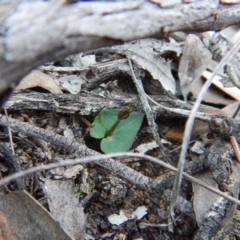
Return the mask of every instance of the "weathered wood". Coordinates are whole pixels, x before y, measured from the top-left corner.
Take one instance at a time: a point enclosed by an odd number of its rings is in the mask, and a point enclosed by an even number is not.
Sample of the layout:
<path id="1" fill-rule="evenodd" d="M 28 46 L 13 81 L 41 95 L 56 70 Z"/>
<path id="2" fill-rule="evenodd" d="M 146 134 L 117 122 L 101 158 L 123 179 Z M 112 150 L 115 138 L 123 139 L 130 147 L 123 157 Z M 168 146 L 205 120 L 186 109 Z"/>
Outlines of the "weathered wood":
<path id="1" fill-rule="evenodd" d="M 106 97 L 98 96 L 95 94 L 82 92 L 76 95 L 70 94 L 54 94 L 48 93 L 30 92 L 28 93 L 15 93 L 6 104 L 5 107 L 10 110 L 38 110 L 59 112 L 68 113 L 79 113 L 83 115 L 88 115 L 92 114 L 97 113 L 105 108 L 118 108 L 120 109 L 128 105 L 130 105 L 137 110 L 141 111 L 142 107 L 139 104 L 139 99 L 138 95 L 130 94 L 115 94 L 114 97 Z M 190 109 L 190 105 L 183 101 L 173 98 L 169 97 L 166 95 L 162 95 L 160 96 L 151 96 L 155 101 L 167 107 L 171 108 Z M 170 113 L 160 107 L 155 107 L 156 114 L 163 116 L 165 115 L 169 117 Z"/>
<path id="2" fill-rule="evenodd" d="M 198 1 L 188 4 L 180 4 L 170 8 L 161 8 L 157 5 L 152 3 L 143 1 L 108 3 L 92 3 L 60 4 L 56 7 L 53 2 L 28 2 L 16 1 L 13 5 L 12 1 L 1 1 L 0 6 L 1 12 L 7 12 L 0 17 L 0 95 L 1 99 L 0 104 L 4 102 L 18 82 L 32 69 L 48 61 L 61 58 L 80 51 L 84 51 L 118 43 L 119 40 L 124 41 L 141 38 L 150 37 L 162 37 L 171 32 L 182 30 L 183 31 L 192 31 L 219 30 L 239 22 L 238 12 L 239 14 L 240 4 L 232 5 L 221 5 L 218 0 L 212 1 Z"/>

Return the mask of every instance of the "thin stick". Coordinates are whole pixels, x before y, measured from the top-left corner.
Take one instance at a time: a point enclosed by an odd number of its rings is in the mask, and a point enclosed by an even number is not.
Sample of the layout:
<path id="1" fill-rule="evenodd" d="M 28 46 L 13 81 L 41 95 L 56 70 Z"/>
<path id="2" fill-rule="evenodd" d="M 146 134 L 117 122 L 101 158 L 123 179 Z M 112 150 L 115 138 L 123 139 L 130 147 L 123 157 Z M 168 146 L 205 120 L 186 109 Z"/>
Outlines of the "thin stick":
<path id="1" fill-rule="evenodd" d="M 8 133 L 9 135 L 9 139 L 13 155 L 15 155 L 15 149 L 14 151 L 13 141 L 11 127 L 10 126 L 8 114 L 6 108 L 4 108 L 4 112 L 6 116 L 7 124 Z"/>
<path id="2" fill-rule="evenodd" d="M 82 122 L 88 127 L 91 127 L 92 124 L 84 117 L 81 115 L 79 116 L 81 117 L 79 117 Z"/>
<path id="3" fill-rule="evenodd" d="M 238 106 L 232 116 L 233 119 L 236 118 L 237 114 L 238 115 L 240 108 L 240 104 L 239 102 Z"/>
<path id="4" fill-rule="evenodd" d="M 149 104 L 144 91 L 142 84 L 142 82 L 136 78 L 131 61 L 129 58 L 128 61 L 131 71 L 133 82 L 134 82 L 136 87 L 139 94 L 140 99 L 144 110 L 147 118 L 148 123 L 154 138 L 160 149 L 163 155 L 166 156 L 166 155 L 164 152 L 165 147 L 162 145 L 160 137 L 158 133 L 158 128 L 156 123 L 155 122 L 152 110 Z"/>
<path id="5" fill-rule="evenodd" d="M 214 77 L 218 72 L 227 62 L 239 48 L 240 44 L 240 40 L 236 43 L 235 43 L 231 49 L 225 56 L 217 66 L 211 76 L 205 83 L 200 92 L 194 105 L 188 120 L 186 124 L 186 126 L 184 134 L 182 147 L 179 161 L 178 166 L 178 170 L 176 174 L 174 183 L 173 188 L 173 192 L 171 200 L 170 211 L 171 216 L 174 217 L 174 207 L 177 197 L 178 193 L 179 193 L 182 180 L 184 164 L 186 156 L 187 149 L 190 141 L 191 132 L 193 127 L 194 122 L 196 113 L 199 108 L 203 98 L 206 92 L 210 86 L 212 81 Z"/>
<path id="6" fill-rule="evenodd" d="M 156 158 L 146 155 L 135 153 L 116 153 L 112 154 L 109 154 L 97 156 L 91 156 L 83 158 L 72 159 L 46 165 L 42 165 L 30 168 L 24 171 L 21 171 L 4 178 L 0 181 L 0 186 L 1 186 L 8 183 L 8 182 L 13 180 L 27 175 L 38 171 L 47 170 L 58 167 L 65 166 L 73 165 L 81 163 L 87 163 L 93 161 L 97 162 L 102 160 L 106 160 L 111 158 L 118 157 L 122 158 L 127 157 L 137 157 L 145 159 L 161 165 L 162 166 L 176 172 L 177 168 L 174 167 L 169 164 L 162 161 Z M 236 204 L 240 205 L 240 201 L 222 192 L 191 176 L 183 172 L 183 176 L 187 178 L 189 180 L 219 195 Z"/>
<path id="7" fill-rule="evenodd" d="M 240 163 L 240 153 L 238 145 L 235 137 L 234 136 L 230 136 L 229 139 L 234 151 L 237 161 Z"/>
<path id="8" fill-rule="evenodd" d="M 97 63 L 90 66 L 76 67 L 66 67 L 48 66 L 40 66 L 39 69 L 42 70 L 46 71 L 61 72 L 78 72 L 90 70 L 94 68 L 99 69 L 113 67 L 119 66 L 118 65 L 126 63 L 127 61 L 124 57 L 123 59 L 115 60 L 111 62 L 103 63 Z"/>

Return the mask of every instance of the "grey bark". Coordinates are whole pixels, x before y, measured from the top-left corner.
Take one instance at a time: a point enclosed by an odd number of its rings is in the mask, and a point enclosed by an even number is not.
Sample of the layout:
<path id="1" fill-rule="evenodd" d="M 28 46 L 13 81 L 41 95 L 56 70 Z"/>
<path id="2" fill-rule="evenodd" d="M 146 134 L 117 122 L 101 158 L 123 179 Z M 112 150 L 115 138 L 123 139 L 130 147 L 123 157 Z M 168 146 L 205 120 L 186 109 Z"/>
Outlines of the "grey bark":
<path id="1" fill-rule="evenodd" d="M 239 22 L 239 18 L 240 4 L 234 5 L 221 5 L 218 0 L 210 1 L 197 1 L 193 3 L 177 5 L 171 8 L 160 8 L 158 5 L 145 1 L 109 3 L 68 4 L 63 1 L 57 7 L 50 2 L 27 2 L 5 0 L 0 3 L 0 95 L 2 104 L 19 81 L 32 69 L 48 61 L 65 57 L 68 55 L 78 52 L 115 44 L 119 42 L 148 37 L 162 37 L 171 32 L 182 30 L 183 31 L 194 31 L 219 30 Z"/>
<path id="2" fill-rule="evenodd" d="M 69 94 L 40 93 L 32 91 L 27 93 L 14 93 L 10 99 L 5 105 L 6 109 L 11 110 L 35 110 L 50 111 L 74 114 L 74 113 L 78 113 L 82 115 L 88 115 L 95 114 L 106 108 L 113 109 L 111 108 L 120 109 L 130 104 L 135 111 L 143 111 L 142 106 L 139 102 L 139 96 L 132 94 L 119 94 L 115 93 L 113 97 L 107 97 L 97 96 L 88 92 L 83 92 L 79 95 Z M 178 116 L 185 117 L 189 116 L 192 106 L 188 103 L 177 99 L 167 95 L 150 95 L 152 100 L 154 100 L 157 105 L 152 106 L 156 115 L 156 116 L 167 117 L 174 117 Z M 219 114 L 216 115 L 198 112 L 195 117 L 204 121 L 211 122 L 213 118 L 220 118 Z M 206 105 L 201 105 L 200 110 L 209 109 Z"/>

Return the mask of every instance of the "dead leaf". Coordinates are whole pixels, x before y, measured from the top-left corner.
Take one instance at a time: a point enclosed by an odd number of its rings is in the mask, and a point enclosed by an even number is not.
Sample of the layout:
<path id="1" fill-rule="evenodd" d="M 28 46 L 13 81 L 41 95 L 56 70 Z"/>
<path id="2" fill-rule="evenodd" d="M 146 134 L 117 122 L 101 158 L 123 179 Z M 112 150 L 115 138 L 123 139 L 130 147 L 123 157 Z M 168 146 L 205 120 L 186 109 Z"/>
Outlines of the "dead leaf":
<path id="1" fill-rule="evenodd" d="M 136 210 L 127 216 L 126 215 L 123 209 L 122 208 L 119 212 L 119 216 L 118 214 L 113 214 L 108 217 L 108 221 L 113 225 L 118 225 L 118 226 L 127 221 L 134 218 L 138 219 L 138 220 L 144 217 L 147 213 L 147 208 L 144 206 L 139 206 Z"/>
<path id="2" fill-rule="evenodd" d="M 239 102 L 235 102 L 231 104 L 230 104 L 222 109 L 222 111 L 226 112 L 228 117 L 232 117 L 235 112 L 238 108 L 240 103 Z M 235 120 L 240 120 L 240 112 L 238 112 L 237 117 L 236 115 Z"/>
<path id="3" fill-rule="evenodd" d="M 153 149 L 158 147 L 157 143 L 154 141 L 152 141 L 152 142 L 140 144 L 135 150 L 135 151 L 140 153 L 143 154 L 144 154 L 149 151 Z"/>
<path id="4" fill-rule="evenodd" d="M 62 92 L 60 88 L 56 83 L 53 78 L 52 78 L 48 75 L 38 70 L 34 70 L 31 72 L 26 76 L 25 76 L 17 87 L 16 90 L 19 91 L 31 88 L 37 87 L 41 87 L 47 90 L 52 93 L 62 93 Z"/>
<path id="5" fill-rule="evenodd" d="M 218 195 L 197 184 L 193 183 L 193 187 L 194 197 L 193 203 L 196 219 L 199 227 L 203 221 L 205 213 L 209 210 L 211 205 L 215 202 L 218 197 Z M 199 173 L 194 175 L 194 177 L 202 181 L 212 187 L 217 188 L 217 183 L 213 180 L 212 173 L 209 171 L 205 171 L 201 173 Z"/>
<path id="6" fill-rule="evenodd" d="M 219 90 L 219 89 L 212 85 L 208 90 L 204 96 L 203 102 L 214 104 L 219 104 L 226 105 L 230 104 L 234 102 L 234 100 L 227 98 L 225 94 Z M 204 78 L 202 78 L 194 81 L 191 86 L 191 92 L 193 95 L 194 96 L 190 99 L 193 101 L 196 100 L 197 97 L 199 93 L 199 88 L 200 90 L 203 86 L 205 82 L 203 79 Z M 204 73 L 203 74 L 204 76 Z"/>
<path id="7" fill-rule="evenodd" d="M 185 128 L 185 125 L 183 124 L 181 125 L 175 125 L 169 128 L 169 129 L 165 135 L 166 138 L 169 139 L 180 142 L 182 142 L 184 132 Z"/>
<path id="8" fill-rule="evenodd" d="M 207 123 L 203 121 L 199 120 L 195 120 L 193 128 L 191 135 L 191 139 L 193 140 L 199 137 L 201 137 L 204 142 L 206 143 L 207 141 L 205 134 L 209 133 L 209 128 Z M 183 137 L 185 129 L 185 124 L 183 123 L 181 124 L 173 125 L 173 126 L 169 128 L 169 129 L 165 135 L 166 138 L 170 139 L 175 141 L 182 142 Z"/>
<path id="9" fill-rule="evenodd" d="M 224 87 L 223 83 L 221 81 L 222 78 L 218 76 L 215 76 L 212 81 L 213 85 L 220 89 L 222 91 L 230 96 L 235 99 L 239 101 L 240 101 L 240 92 L 239 88 L 235 87 Z M 209 71 L 204 71 L 203 76 L 204 76 L 206 80 L 207 79 L 212 76 L 210 75 L 213 74 Z"/>
<path id="10" fill-rule="evenodd" d="M 0 209 L 1 213 L 5 216 L 10 226 L 12 231 L 16 236 L 18 240 L 35 239 L 70 239 L 70 238 L 59 226 L 46 210 L 34 199 L 25 191 L 19 192 L 14 192 L 6 193 L 2 187 L 0 190 Z M 6 238 L 7 240 L 12 238 Z"/>
<path id="11" fill-rule="evenodd" d="M 204 143 L 201 141 L 196 141 L 191 148 L 191 152 L 192 152 L 199 155 L 204 154 Z"/>
<path id="12" fill-rule="evenodd" d="M 191 133 L 191 139 L 193 140 L 199 137 L 201 138 L 204 143 L 212 142 L 215 139 L 209 138 L 209 140 L 207 136 L 210 131 L 209 128 L 209 126 L 205 121 L 199 120 L 198 119 L 194 121 L 194 124 L 193 129 Z M 182 142 L 183 137 L 185 129 L 185 124 L 184 122 L 180 122 L 176 125 L 174 125 L 169 128 L 165 135 L 166 138 L 170 139 L 175 141 Z M 199 112 L 210 114 L 220 114 L 225 116 L 232 117 L 223 109 L 219 109 L 211 108 L 209 109 L 203 109 Z"/>
<path id="13" fill-rule="evenodd" d="M 141 68 L 148 71 L 154 79 L 159 81 L 164 89 L 174 94 L 175 92 L 175 80 L 172 75 L 171 70 L 171 60 L 167 61 L 161 57 L 161 54 L 171 51 L 176 52 L 178 56 L 182 49 L 180 44 L 168 43 L 160 40 L 154 39 L 142 39 L 140 40 L 133 41 L 120 46 L 114 46 L 113 49 L 116 49 L 118 53 L 125 55 L 132 60 Z"/>
<path id="14" fill-rule="evenodd" d="M 66 75 L 68 76 L 64 76 L 56 80 L 62 88 L 62 89 L 66 90 L 71 93 L 74 94 L 78 94 L 81 90 L 82 80 L 79 76 L 75 75 Z"/>
<path id="15" fill-rule="evenodd" d="M 195 79 L 199 79 L 201 75 L 208 65 L 208 63 L 212 57 L 212 55 L 209 50 L 205 47 L 201 40 L 196 36 L 192 34 L 189 34 L 186 38 L 186 42 L 184 47 L 183 50 L 179 65 L 178 74 L 180 81 L 181 90 L 185 100 L 187 99 L 187 96 L 190 91 L 190 87 L 192 83 Z"/>
<path id="16" fill-rule="evenodd" d="M 63 181 L 46 179 L 45 184 L 45 191 L 48 201 L 50 211 L 54 218 L 65 231 L 74 239 L 83 239 L 84 233 L 84 214 L 82 205 L 79 202 L 79 195 L 74 192 L 74 184 L 72 180 Z"/>
<path id="17" fill-rule="evenodd" d="M 76 165 L 68 169 L 64 172 L 63 177 L 68 178 L 66 179 L 74 178 L 75 180 L 76 176 L 80 173 L 79 172 L 83 170 L 83 166 L 79 164 L 77 165 Z"/>
<path id="18" fill-rule="evenodd" d="M 17 238 L 12 229 L 11 228 L 10 224 L 6 216 L 0 211 L 0 239 L 3 240 L 17 240 Z"/>
<path id="19" fill-rule="evenodd" d="M 240 3 L 240 0 L 220 0 L 221 3 L 226 4 L 236 4 Z"/>

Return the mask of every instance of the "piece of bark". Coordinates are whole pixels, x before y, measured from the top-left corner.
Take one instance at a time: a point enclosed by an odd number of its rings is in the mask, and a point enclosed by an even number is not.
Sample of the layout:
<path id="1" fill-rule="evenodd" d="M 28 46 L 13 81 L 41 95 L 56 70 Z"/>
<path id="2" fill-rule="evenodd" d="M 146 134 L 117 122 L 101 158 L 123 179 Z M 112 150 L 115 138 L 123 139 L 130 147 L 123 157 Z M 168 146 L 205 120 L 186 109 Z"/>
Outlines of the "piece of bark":
<path id="1" fill-rule="evenodd" d="M 80 95 L 66 94 L 61 94 L 41 93 L 32 91 L 28 93 L 14 93 L 9 101 L 5 105 L 6 109 L 13 110 L 22 110 L 26 109 L 30 110 L 36 110 L 53 111 L 65 113 L 79 113 L 82 115 L 88 115 L 97 113 L 102 110 L 106 108 L 113 109 L 120 109 L 130 104 L 137 112 L 143 108 L 139 104 L 139 96 L 132 94 L 115 94 L 114 97 L 108 98 L 104 98 L 101 96 L 96 96 L 96 94 L 92 94 L 89 92 L 83 93 L 82 91 Z M 157 116 L 165 117 L 174 116 L 183 116 L 188 117 L 189 113 L 190 113 L 191 105 L 185 102 L 166 95 L 157 96 L 155 95 L 148 95 L 154 100 L 161 105 L 154 106 L 154 110 Z M 197 114 L 197 118 L 201 119 L 201 116 L 206 116 L 209 114 L 202 113 Z M 209 108 L 203 105 L 199 108 L 203 111 Z M 164 109 L 162 106 L 166 107 L 168 109 Z"/>

